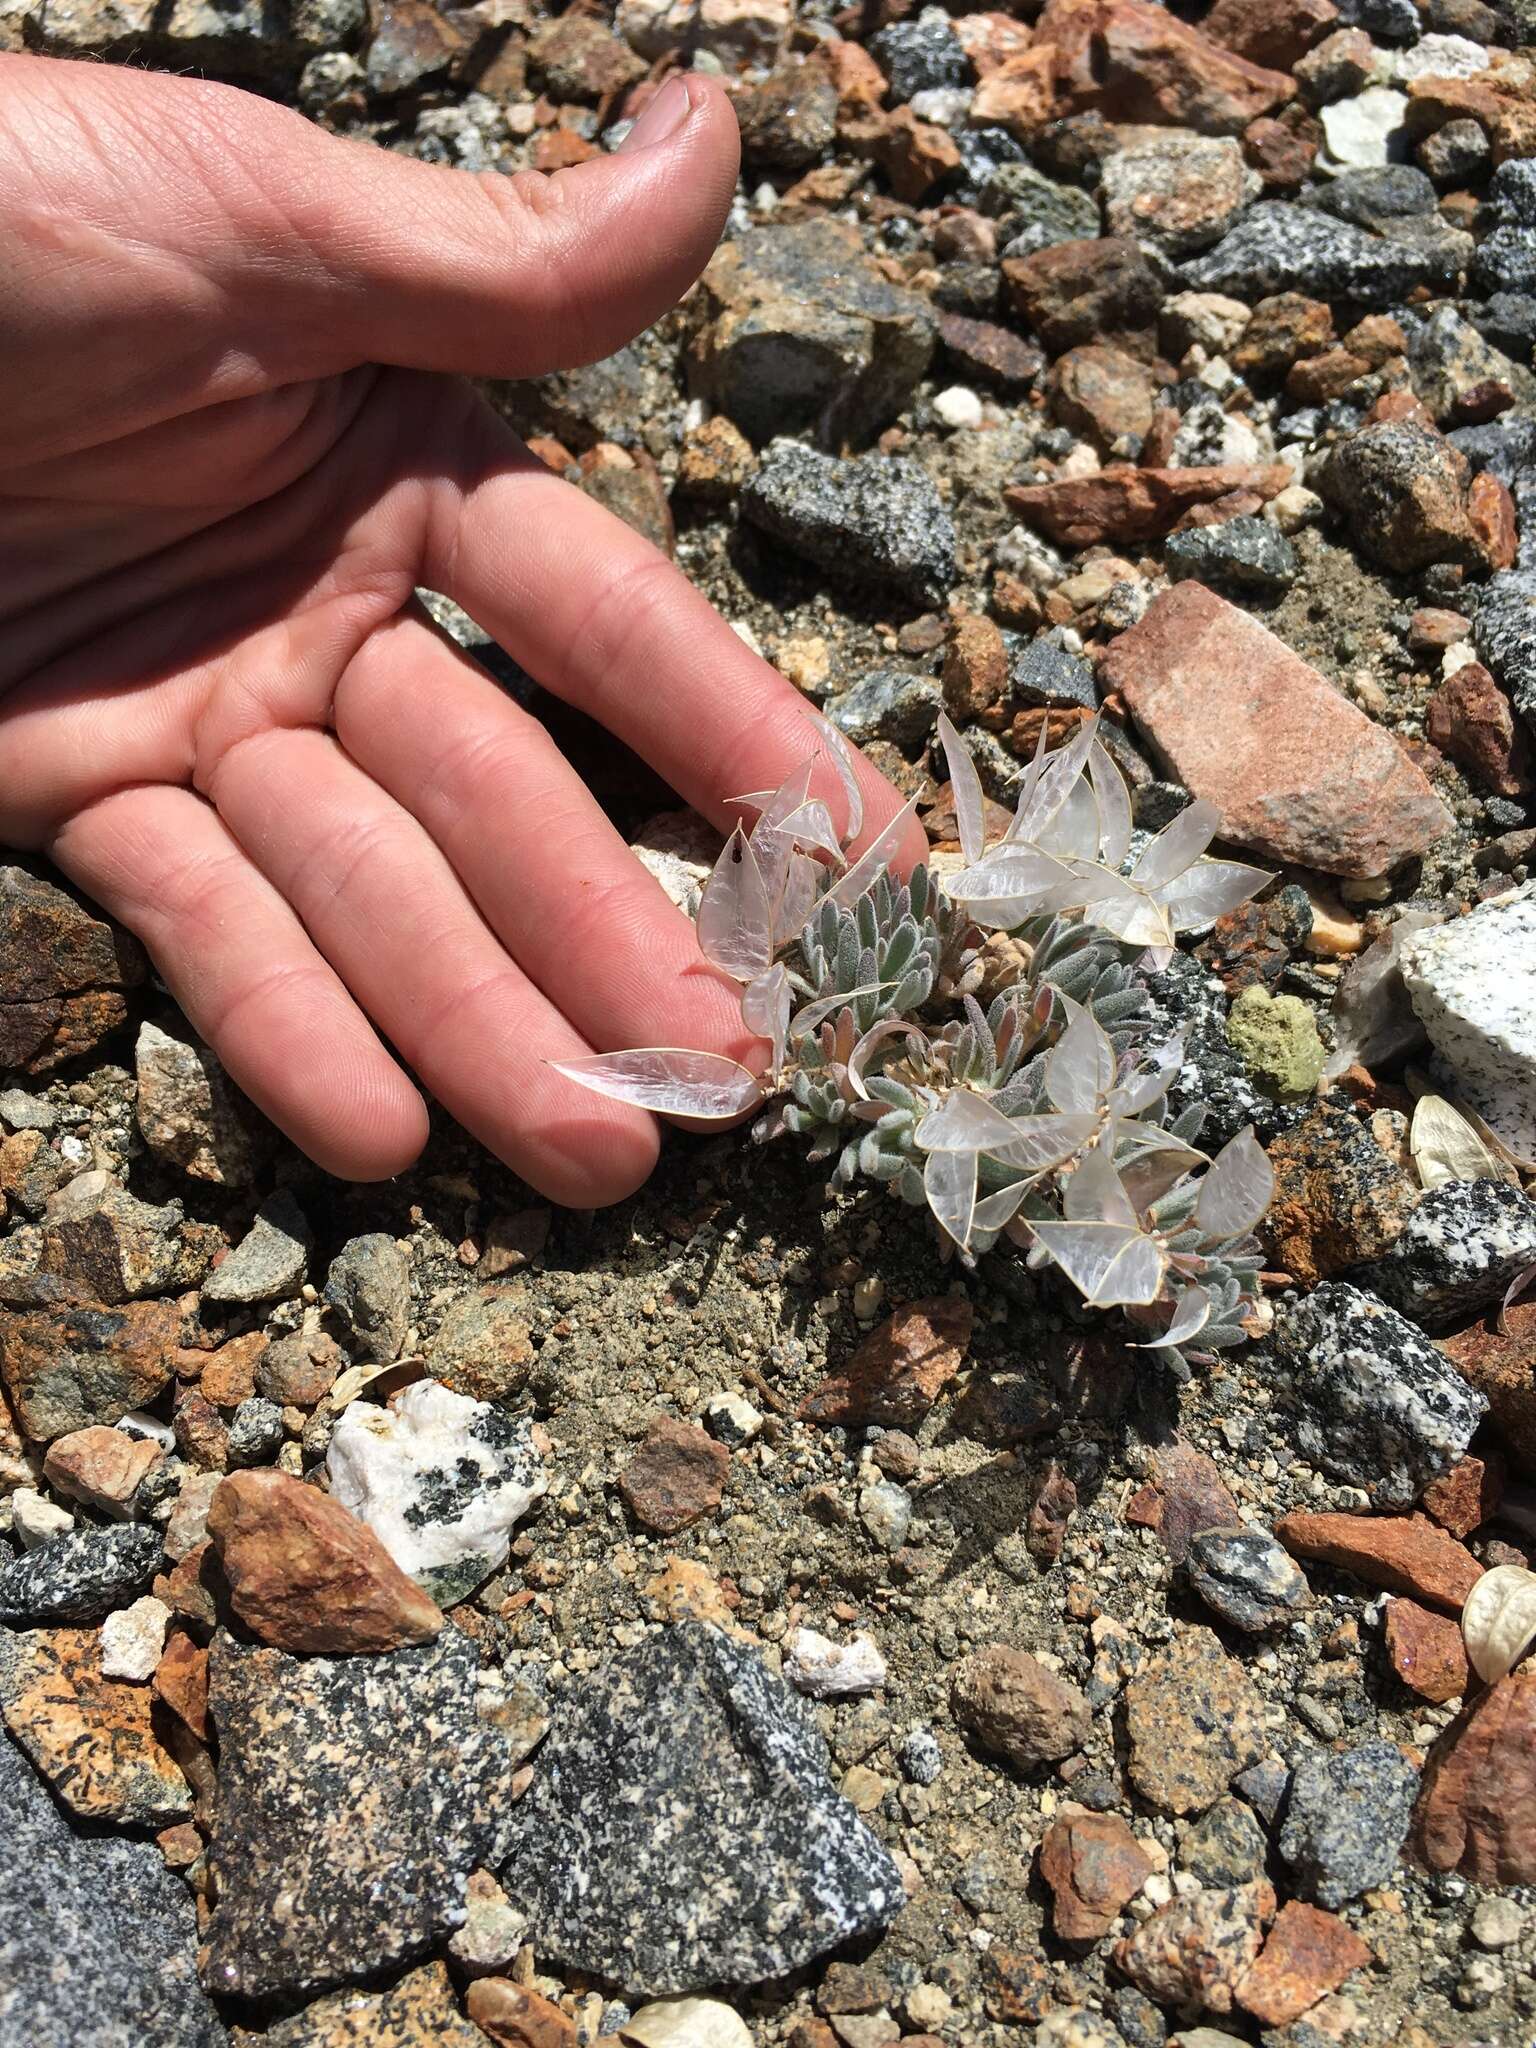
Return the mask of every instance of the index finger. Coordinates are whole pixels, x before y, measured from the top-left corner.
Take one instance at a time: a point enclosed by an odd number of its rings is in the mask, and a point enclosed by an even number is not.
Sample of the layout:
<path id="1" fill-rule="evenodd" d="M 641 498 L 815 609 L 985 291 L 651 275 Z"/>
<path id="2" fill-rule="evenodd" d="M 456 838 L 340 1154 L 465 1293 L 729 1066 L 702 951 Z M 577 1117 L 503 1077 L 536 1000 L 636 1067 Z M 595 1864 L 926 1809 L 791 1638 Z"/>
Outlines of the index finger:
<path id="1" fill-rule="evenodd" d="M 473 472 L 454 479 L 457 503 L 432 524 L 423 579 L 459 604 L 547 689 L 594 717 L 655 768 L 696 810 L 727 830 L 740 816 L 728 798 L 776 786 L 821 748 L 811 785 L 840 821 L 846 816 L 841 783 L 793 685 L 750 649 L 678 569 L 623 522 L 545 469 L 487 409 L 485 442 Z M 902 809 L 903 798 L 861 755 L 856 765 L 866 807 L 859 851 Z M 926 835 L 913 820 L 894 864 L 905 869 L 926 856 Z"/>

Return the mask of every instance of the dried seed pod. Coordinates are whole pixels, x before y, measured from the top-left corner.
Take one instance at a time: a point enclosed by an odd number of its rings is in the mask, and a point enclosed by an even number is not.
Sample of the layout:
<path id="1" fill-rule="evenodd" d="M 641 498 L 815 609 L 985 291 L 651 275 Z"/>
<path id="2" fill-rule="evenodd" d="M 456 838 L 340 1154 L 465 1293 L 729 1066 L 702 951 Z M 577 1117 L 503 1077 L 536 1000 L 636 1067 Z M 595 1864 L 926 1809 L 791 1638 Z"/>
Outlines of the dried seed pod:
<path id="1" fill-rule="evenodd" d="M 1536 1642 L 1536 1572 L 1517 1566 L 1500 1566 L 1486 1572 L 1474 1585 L 1463 1607 L 1462 1626 L 1469 1660 L 1477 1674 L 1490 1685 L 1517 1667 Z"/>

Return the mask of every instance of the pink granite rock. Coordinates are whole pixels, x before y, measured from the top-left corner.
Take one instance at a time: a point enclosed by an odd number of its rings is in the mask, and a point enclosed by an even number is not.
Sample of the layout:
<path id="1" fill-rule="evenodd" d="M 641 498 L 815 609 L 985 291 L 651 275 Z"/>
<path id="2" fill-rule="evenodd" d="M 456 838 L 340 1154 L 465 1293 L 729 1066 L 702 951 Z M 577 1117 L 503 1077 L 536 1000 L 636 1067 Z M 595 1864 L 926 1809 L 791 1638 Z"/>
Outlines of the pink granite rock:
<path id="1" fill-rule="evenodd" d="M 1197 582 L 1186 580 L 1155 600 L 1139 624 L 1116 638 L 1100 664 L 1103 687 L 1118 691 L 1169 771 L 1196 795 L 1214 802 L 1223 813 L 1222 837 L 1270 858 L 1349 877 L 1381 875 L 1449 829 L 1450 816 L 1423 774 L 1394 740 L 1263 625 Z"/>

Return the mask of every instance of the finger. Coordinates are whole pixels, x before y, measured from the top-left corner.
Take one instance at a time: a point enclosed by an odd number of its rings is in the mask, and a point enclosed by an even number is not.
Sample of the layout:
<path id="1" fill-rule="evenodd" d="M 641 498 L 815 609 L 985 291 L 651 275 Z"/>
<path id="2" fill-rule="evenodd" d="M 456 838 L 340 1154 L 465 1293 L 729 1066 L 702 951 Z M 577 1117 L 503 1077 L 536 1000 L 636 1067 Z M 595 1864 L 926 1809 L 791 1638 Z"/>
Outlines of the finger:
<path id="1" fill-rule="evenodd" d="M 457 505 L 430 529 L 421 581 L 451 597 L 548 689 L 592 715 L 648 762 L 700 812 L 725 827 L 741 816 L 725 799 L 777 785 L 821 747 L 799 692 L 746 645 L 684 575 L 623 522 L 522 454 L 515 438 L 485 412 L 477 470 L 456 480 Z M 861 847 L 898 813 L 903 799 L 862 756 L 857 764 L 867 817 Z M 845 807 L 839 779 L 825 758 L 817 763 L 813 786 L 841 821 Z M 926 837 L 914 821 L 893 865 L 909 867 L 926 856 Z"/>
<path id="2" fill-rule="evenodd" d="M 630 851 L 540 723 L 518 708 L 477 665 L 414 616 L 405 615 L 374 635 L 348 668 L 333 702 L 335 729 L 347 754 L 412 815 L 435 841 L 508 951 L 585 1039 L 598 1050 L 677 1043 L 745 1060 L 761 1045 L 743 1030 L 738 990 L 706 967 L 692 925 Z"/>
<path id="3" fill-rule="evenodd" d="M 231 831 L 287 902 L 358 1001 L 449 1112 L 540 1191 L 567 1206 L 593 1206 L 620 1199 L 641 1184 L 655 1163 L 659 1138 L 646 1113 L 597 1097 L 552 1070 L 547 1062 L 581 1057 L 593 1048 L 544 998 L 489 932 L 446 861 L 417 823 L 347 757 L 330 736 L 310 729 L 277 729 L 252 737 L 228 751 L 212 776 L 211 793 Z"/>
<path id="4" fill-rule="evenodd" d="M 426 1143 L 425 1105 L 280 896 L 249 862 L 215 813 L 189 791 L 141 786 L 106 798 L 63 825 L 48 849 L 59 867 L 143 941 L 188 1019 L 248 1096 L 298 1147 L 327 1171 L 350 1180 L 381 1180 L 405 1169 Z"/>
<path id="5" fill-rule="evenodd" d="M 97 66 L 16 59 L 17 144 L 25 159 L 47 149 L 57 185 L 58 231 L 80 248 L 91 234 L 122 240 L 125 217 L 151 257 L 122 271 L 136 289 L 197 318 L 197 350 L 224 382 L 255 356 L 266 382 L 369 361 L 519 378 L 610 354 L 675 303 L 714 250 L 734 190 L 739 151 L 737 122 L 721 87 L 697 74 L 681 75 L 658 92 L 621 151 L 553 174 L 468 174 L 327 134 L 291 111 L 231 87 Z M 103 157 L 120 167 L 119 177 L 100 178 Z M 218 362 L 223 318 L 228 355 L 238 362 Z M 123 210 L 126 180 L 135 212 Z"/>

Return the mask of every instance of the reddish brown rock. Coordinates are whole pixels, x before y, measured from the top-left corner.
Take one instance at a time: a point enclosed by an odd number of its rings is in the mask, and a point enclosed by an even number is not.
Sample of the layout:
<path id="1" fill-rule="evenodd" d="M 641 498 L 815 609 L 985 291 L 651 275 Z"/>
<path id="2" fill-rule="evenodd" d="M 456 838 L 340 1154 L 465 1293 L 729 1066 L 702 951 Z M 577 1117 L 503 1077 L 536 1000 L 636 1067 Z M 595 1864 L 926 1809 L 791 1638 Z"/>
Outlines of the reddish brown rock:
<path id="1" fill-rule="evenodd" d="M 1266 196 L 1295 192 L 1307 181 L 1321 141 L 1320 127 L 1315 135 L 1302 125 L 1269 117 L 1262 117 L 1248 125 L 1243 134 L 1244 159 L 1260 176 Z"/>
<path id="2" fill-rule="evenodd" d="M 580 457 L 578 487 L 667 555 L 675 553 L 676 535 L 666 489 L 653 458 L 643 449 L 632 451 L 610 442 L 599 442 Z"/>
<path id="3" fill-rule="evenodd" d="M 757 459 L 749 441 L 725 415 L 719 414 L 686 433 L 679 459 L 676 489 L 716 504 L 729 502 L 757 469 Z"/>
<path id="4" fill-rule="evenodd" d="M 1250 63 L 1146 0 L 1050 0 L 1036 27 L 1036 45 L 1056 44 L 1062 101 L 1073 111 L 1097 110 L 1110 120 L 1187 127 L 1206 134 L 1239 134 L 1250 122 L 1291 98 L 1295 86 L 1284 73 Z"/>
<path id="5" fill-rule="evenodd" d="M 1491 1451 L 1487 1457 L 1465 1455 L 1447 1472 L 1432 1480 L 1418 1503 L 1432 1519 L 1455 1536 L 1463 1539 L 1475 1532 L 1496 1515 L 1504 1490 L 1504 1465 L 1497 1453 Z"/>
<path id="6" fill-rule="evenodd" d="M 1058 113 L 1056 52 L 1046 44 L 1009 57 L 982 77 L 972 98 L 968 119 L 974 124 L 1001 126 L 1018 141 L 1026 142 Z"/>
<path id="7" fill-rule="evenodd" d="M 171 1381 L 180 1316 L 172 1303 L 135 1302 L 109 1309 L 89 1307 L 0 1315 L 0 1374 L 23 1433 L 42 1443 L 94 1424 L 111 1425 L 129 1411 L 151 1404 Z"/>
<path id="8" fill-rule="evenodd" d="M 1150 337 L 1164 293 L 1155 271 L 1135 241 L 1122 236 L 1055 243 L 1021 258 L 1007 258 L 1001 268 L 1010 299 L 1052 356 L 1086 343 L 1101 343 L 1118 335 Z"/>
<path id="9" fill-rule="evenodd" d="M 620 1477 L 619 1488 L 635 1517 L 645 1527 L 663 1535 L 675 1534 L 718 1507 L 730 1469 L 730 1452 L 697 1428 L 666 1416 L 659 1416 L 651 1422 L 649 1434 Z"/>
<path id="10" fill-rule="evenodd" d="M 1456 1538 L 1419 1513 L 1408 1516 L 1354 1516 L 1345 1514 L 1294 1512 L 1280 1519 L 1273 1532 L 1294 1556 L 1335 1566 L 1370 1584 L 1458 1613 L 1483 1568 Z"/>
<path id="11" fill-rule="evenodd" d="M 158 1444 L 100 1424 L 54 1440 L 44 1460 L 44 1475 L 58 1491 L 118 1519 L 128 1517 L 133 1496 L 145 1475 L 165 1456 Z"/>
<path id="12" fill-rule="evenodd" d="M 1074 1807 L 1064 1811 L 1046 1832 L 1039 1849 L 1040 1873 L 1053 1894 L 1053 1929 L 1060 1938 L 1073 1941 L 1094 1941 L 1106 1932 L 1120 1911 L 1140 1890 L 1155 1866 L 1120 1816 Z"/>
<path id="13" fill-rule="evenodd" d="M 1050 375 L 1051 405 L 1058 419 L 1104 448 L 1123 436 L 1143 437 L 1151 427 L 1157 382 L 1149 368 L 1120 349 L 1087 343 L 1060 356 Z"/>
<path id="14" fill-rule="evenodd" d="M 962 1366 L 971 1337 L 975 1312 L 966 1296 L 933 1297 L 902 1306 L 861 1341 L 845 1373 L 828 1378 L 807 1397 L 800 1410 L 802 1418 L 823 1423 L 870 1423 L 905 1426 L 921 1420 Z"/>
<path id="15" fill-rule="evenodd" d="M 1258 621 L 1193 580 L 1158 596 L 1138 625 L 1114 640 L 1100 666 L 1101 682 L 1119 692 L 1171 775 L 1221 809 L 1223 837 L 1269 857 L 1348 876 L 1378 876 L 1429 845 L 1450 827 L 1450 816 L 1424 776 L 1392 738 Z"/>
<path id="16" fill-rule="evenodd" d="M 63 1801 L 82 1818 L 156 1829 L 176 1821 L 191 1811 L 192 1799 L 184 1777 L 150 1724 L 153 1696 L 148 1686 L 109 1680 L 102 1675 L 99 1633 L 93 1629 L 64 1628 L 0 1634 L 0 1717 Z"/>
<path id="17" fill-rule="evenodd" d="M 951 1704 L 957 1719 L 986 1748 L 1026 1770 L 1068 1755 L 1086 1741 L 1091 1724 L 1091 1709 L 1082 1693 L 1025 1652 L 996 1643 L 981 1649 L 960 1666 L 952 1679 Z"/>
<path id="18" fill-rule="evenodd" d="M 1169 1559 L 1176 1564 L 1186 1560 L 1191 1539 L 1205 1529 L 1234 1526 L 1241 1520 L 1238 1507 L 1213 1460 L 1183 1439 L 1178 1438 L 1150 1453 L 1150 1477 L 1125 1507 L 1125 1521 L 1157 1531 Z"/>
<path id="19" fill-rule="evenodd" d="M 1509 699 L 1486 668 L 1474 660 L 1455 670 L 1434 692 L 1426 706 L 1425 731 L 1432 744 L 1463 768 L 1474 783 L 1496 795 L 1515 799 L 1528 793 L 1534 784 L 1531 745 L 1523 726 L 1516 719 Z"/>
<path id="20" fill-rule="evenodd" d="M 1071 1519 L 1076 1510 L 1078 1497 L 1075 1484 L 1053 1460 L 1034 1482 L 1024 1533 L 1026 1546 L 1038 1564 L 1049 1567 L 1060 1558 Z"/>
<path id="21" fill-rule="evenodd" d="M 839 39 L 821 46 L 821 60 L 838 93 L 840 115 L 858 117 L 877 112 L 881 108 L 888 88 L 886 79 L 877 62 L 860 43 Z"/>
<path id="22" fill-rule="evenodd" d="M 1260 1954 L 1265 1924 L 1276 1910 L 1274 1889 L 1263 1879 L 1226 1890 L 1211 1888 L 1163 1907 L 1113 1950 L 1116 1967 L 1156 2003 L 1223 2015 L 1232 2012 L 1240 1988 Z"/>
<path id="23" fill-rule="evenodd" d="M 569 168 L 581 163 L 597 159 L 602 154 L 598 146 L 572 129 L 557 127 L 535 135 L 530 148 L 530 164 L 533 169 L 546 174 Z"/>
<path id="24" fill-rule="evenodd" d="M 179 1628 L 168 1637 L 153 1679 L 154 1690 L 200 1742 L 208 1739 L 208 1651 Z"/>
<path id="25" fill-rule="evenodd" d="M 1036 2025 L 1055 2006 L 1051 1968 L 1038 1949 L 1014 1950 L 994 1945 L 985 1953 L 982 1964 L 982 1996 L 985 2010 L 989 2018 L 1012 2025 Z"/>
<path id="26" fill-rule="evenodd" d="M 1295 481 L 1287 465 L 1229 465 L 1182 469 L 1164 469 L 1117 463 L 1108 465 L 1093 475 L 1038 484 L 1008 486 L 1003 494 L 1007 505 L 1056 543 L 1078 549 L 1105 542 L 1142 542 L 1167 535 L 1190 509 L 1240 490 L 1250 490 L 1265 502 Z"/>
<path id="27" fill-rule="evenodd" d="M 1311 1905 L 1291 1899 L 1280 1909 L 1257 1961 L 1238 1984 L 1236 1992 L 1238 2005 L 1267 2027 L 1288 2026 L 1351 1975 L 1375 1961 L 1374 1952 L 1341 1918 Z"/>
<path id="28" fill-rule="evenodd" d="M 945 706 L 953 719 L 968 723 L 999 707 L 1007 691 L 1009 680 L 1008 653 L 1000 630 L 992 620 L 977 614 L 959 611 L 951 620 L 942 673 Z"/>
<path id="29" fill-rule="evenodd" d="M 1351 540 L 1384 567 L 1398 573 L 1448 561 L 1465 561 L 1472 543 L 1466 500 L 1470 471 L 1466 458 L 1427 420 L 1376 417 L 1336 444 L 1316 479 L 1321 494 L 1347 523 Z"/>
<path id="30" fill-rule="evenodd" d="M 231 1340 L 206 1357 L 198 1376 L 200 1390 L 205 1398 L 219 1407 L 233 1408 L 255 1395 L 258 1366 L 267 1347 L 267 1337 L 263 1331 L 254 1331 Z"/>
<path id="31" fill-rule="evenodd" d="M 1536 1672 L 1507 1675 L 1468 1705 L 1434 1745 L 1424 1772 L 1410 1843 L 1413 1852 L 1433 1871 L 1454 1871 L 1481 1884 L 1510 1885 L 1536 1883 Z"/>
<path id="32" fill-rule="evenodd" d="M 502 1978 L 485 1977 L 470 1985 L 466 2001 L 470 2018 L 498 2048 L 574 2048 L 579 2035 L 575 2021 L 550 2000 L 531 1989 Z"/>
<path id="33" fill-rule="evenodd" d="M 262 1643 L 290 1652 L 331 1654 L 390 1650 L 435 1639 L 444 1622 L 436 1603 L 398 1568 L 373 1532 L 331 1497 L 275 1468 L 231 1474 L 214 1493 L 207 1524 L 226 1576 L 235 1611 Z"/>
<path id="34" fill-rule="evenodd" d="M 1516 559 L 1518 536 L 1515 504 L 1509 488 L 1486 469 L 1474 476 L 1468 490 L 1466 515 L 1476 553 L 1483 567 L 1491 573 L 1510 568 Z"/>
<path id="35" fill-rule="evenodd" d="M 1256 65 L 1287 73 L 1307 50 L 1333 27 L 1340 15 L 1332 0 L 1271 0 L 1218 0 L 1200 24 L 1204 36 Z"/>
<path id="36" fill-rule="evenodd" d="M 1438 1342 L 1464 1377 L 1488 1399 L 1491 1423 L 1501 1433 L 1507 1452 L 1524 1471 L 1536 1478 L 1536 1296 L 1513 1303 L 1503 1316 L 1504 1330 L 1498 1329 L 1495 1315 Z"/>
<path id="37" fill-rule="evenodd" d="M 1233 364 L 1245 377 L 1267 379 L 1282 377 L 1300 360 L 1315 356 L 1329 348 L 1335 338 L 1332 310 L 1326 303 L 1293 291 L 1258 300 L 1232 357 Z"/>
<path id="38" fill-rule="evenodd" d="M 1419 1203 L 1422 1191 L 1403 1169 L 1380 1148 L 1365 1125 L 1348 1111 L 1320 1103 L 1294 1128 L 1273 1141 L 1268 1150 L 1275 1181 L 1275 1196 L 1259 1227 L 1262 1244 L 1275 1264 L 1307 1286 L 1385 1254 Z"/>
<path id="39" fill-rule="evenodd" d="M 910 204 L 920 203 L 933 186 L 961 166 L 960 150 L 946 129 L 918 118 L 905 104 L 887 117 L 874 147 L 874 159 L 886 173 L 896 198 Z"/>
<path id="40" fill-rule="evenodd" d="M 1204 1812 L 1224 1793 L 1238 1773 L 1262 1759 L 1268 1748 L 1263 1705 L 1241 1664 L 1227 1655 L 1213 1630 L 1197 1627 L 1185 1629 L 1125 1686 L 1125 1726 L 1129 1749 L 1128 1772 L 1138 1793 L 1161 1812 L 1178 1815 Z"/>
<path id="41" fill-rule="evenodd" d="M 967 379 L 1007 390 L 1023 390 L 1031 384 L 1044 366 L 1045 358 L 1039 347 L 1010 330 L 994 323 L 941 312 L 938 323 L 940 341 L 949 360 Z"/>
<path id="42" fill-rule="evenodd" d="M 16 867 L 0 866 L 0 1073 L 15 1070 L 39 1075 L 92 1049 L 126 1020 L 127 1008 L 122 991 L 142 983 L 147 969 L 137 942 L 88 911 L 63 890 Z"/>
<path id="43" fill-rule="evenodd" d="M 1469 637 L 1472 630 L 1472 621 L 1461 613 L 1447 608 L 1421 607 L 1411 614 L 1407 643 L 1410 653 L 1417 655 L 1431 654 L 1437 656 L 1446 649 Z"/>
<path id="44" fill-rule="evenodd" d="M 1387 1602 L 1385 1621 L 1385 1644 L 1392 1667 L 1400 1681 L 1418 1696 L 1438 1705 L 1465 1694 L 1469 1678 L 1469 1666 L 1460 1625 L 1444 1614 L 1438 1614 L 1410 1599 L 1400 1597 Z"/>

